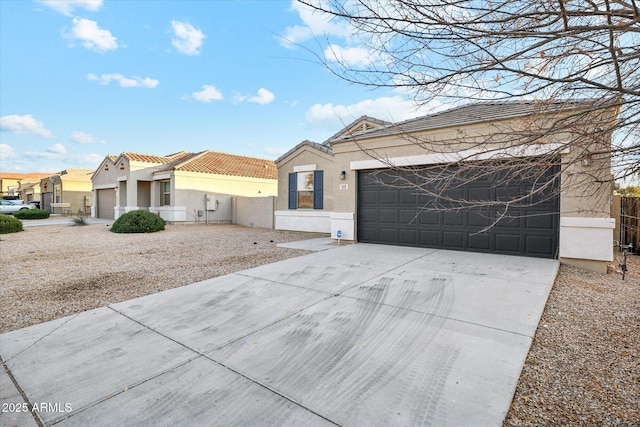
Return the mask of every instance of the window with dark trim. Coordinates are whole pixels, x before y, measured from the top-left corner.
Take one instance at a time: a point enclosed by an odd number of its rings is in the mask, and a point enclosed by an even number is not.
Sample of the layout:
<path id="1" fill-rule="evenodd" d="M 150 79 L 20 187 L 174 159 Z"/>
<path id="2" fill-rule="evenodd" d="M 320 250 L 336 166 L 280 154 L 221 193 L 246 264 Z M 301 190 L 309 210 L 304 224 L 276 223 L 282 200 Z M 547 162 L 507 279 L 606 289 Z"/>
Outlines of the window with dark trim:
<path id="1" fill-rule="evenodd" d="M 317 171 L 294 172 L 289 174 L 289 187 L 288 209 L 323 209 L 323 171 Z"/>
<path id="2" fill-rule="evenodd" d="M 170 204 L 170 181 L 161 181 L 161 206 L 169 206 Z"/>

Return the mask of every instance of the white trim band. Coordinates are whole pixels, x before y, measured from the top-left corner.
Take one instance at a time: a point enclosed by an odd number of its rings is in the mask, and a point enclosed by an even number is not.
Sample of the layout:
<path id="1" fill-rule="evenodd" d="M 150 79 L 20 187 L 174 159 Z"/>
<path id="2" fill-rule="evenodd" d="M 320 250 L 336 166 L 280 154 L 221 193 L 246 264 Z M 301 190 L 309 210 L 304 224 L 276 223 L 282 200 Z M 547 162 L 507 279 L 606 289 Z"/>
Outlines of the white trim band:
<path id="1" fill-rule="evenodd" d="M 548 144 L 534 144 L 526 146 L 520 146 L 491 150 L 464 150 L 459 152 L 447 153 L 436 153 L 413 156 L 408 156 L 396 157 L 385 159 L 377 159 L 354 161 L 350 162 L 350 170 L 357 170 L 376 169 L 385 168 L 423 165 L 447 163 L 462 161 L 473 161 L 495 159 L 530 157 L 538 156 L 550 153 L 562 148 L 566 144 L 556 143 L 550 143 Z M 570 151 L 566 148 L 559 151 L 564 154 Z"/>

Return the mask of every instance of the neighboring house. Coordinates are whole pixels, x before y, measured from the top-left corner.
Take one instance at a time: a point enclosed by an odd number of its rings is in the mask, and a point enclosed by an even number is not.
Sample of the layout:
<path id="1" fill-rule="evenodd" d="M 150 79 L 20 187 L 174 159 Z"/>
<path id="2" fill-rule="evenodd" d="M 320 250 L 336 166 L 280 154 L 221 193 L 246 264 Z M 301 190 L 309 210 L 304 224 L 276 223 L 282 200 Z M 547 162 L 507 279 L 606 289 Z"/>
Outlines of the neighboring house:
<path id="1" fill-rule="evenodd" d="M 92 178 L 94 193 L 94 208 L 93 215 L 100 218 L 117 218 L 125 212 L 141 209 L 157 213 L 166 220 L 173 222 L 185 222 L 206 221 L 231 222 L 231 196 L 257 197 L 262 196 L 275 196 L 277 192 L 277 170 L 274 161 L 209 151 L 196 153 L 180 152 L 165 156 L 160 156 L 126 152 L 118 156 L 107 156 L 95 172 Z"/>
<path id="2" fill-rule="evenodd" d="M 473 158 L 477 141 L 494 141 L 497 134 L 524 124 L 538 110 L 534 102 L 488 102 L 465 106 L 395 124 L 389 124 L 365 116 L 357 120 L 322 144 L 304 141 L 277 160 L 279 184 L 275 218 L 275 229 L 332 233 L 332 237 L 352 241 L 555 258 L 559 258 L 564 262 L 599 271 L 606 271 L 606 262 L 613 260 L 612 243 L 614 221 L 611 217 L 611 186 L 595 184 L 610 179 L 610 156 L 589 156 L 589 162 L 568 164 L 570 159 L 582 154 L 566 148 L 559 142 L 542 139 L 535 145 L 515 147 L 509 139 L 493 143 L 492 158 L 526 162 L 538 161 L 544 153 L 557 152 L 562 161 L 561 177 L 557 196 L 545 203 L 515 212 L 516 219 L 499 222 L 487 231 L 483 230 L 496 212 L 483 216 L 473 209 L 432 212 L 421 211 L 430 198 L 413 188 L 401 188 L 382 184 L 391 165 L 408 168 L 430 165 L 445 165 L 453 159 Z M 494 198 L 503 191 L 526 191 L 533 184 L 524 180 L 507 188 L 494 179 L 447 191 L 457 191 L 461 194 L 484 194 Z M 580 101 L 570 104 L 553 104 L 542 114 L 564 117 L 583 111 L 593 102 Z M 585 117 L 584 126 L 593 134 L 599 129 L 598 123 L 615 121 L 615 111 L 606 110 L 606 119 Z M 592 180 L 576 183 L 576 178 L 590 175 Z M 581 189 L 593 189 L 587 197 Z M 565 132 L 566 141 L 576 136 Z M 399 174 L 407 179 L 410 170 Z M 610 143 L 610 135 L 605 135 L 606 143 Z"/>
<path id="3" fill-rule="evenodd" d="M 41 196 L 40 179 L 35 182 L 31 179 L 23 179 L 19 181 L 19 186 L 17 191 L 20 198 L 27 203 L 34 201 L 41 202 Z"/>
<path id="4" fill-rule="evenodd" d="M 84 169 L 68 169 L 47 177 L 40 180 L 41 200 L 41 209 L 47 210 L 53 214 L 72 214 L 87 215 L 91 210 L 93 196 L 91 185 L 91 180 L 92 170 Z"/>
<path id="5" fill-rule="evenodd" d="M 0 172 L 0 196 L 19 196 L 18 193 L 21 181 L 32 182 L 39 182 L 39 180 L 52 174 L 50 173 L 14 173 Z"/>

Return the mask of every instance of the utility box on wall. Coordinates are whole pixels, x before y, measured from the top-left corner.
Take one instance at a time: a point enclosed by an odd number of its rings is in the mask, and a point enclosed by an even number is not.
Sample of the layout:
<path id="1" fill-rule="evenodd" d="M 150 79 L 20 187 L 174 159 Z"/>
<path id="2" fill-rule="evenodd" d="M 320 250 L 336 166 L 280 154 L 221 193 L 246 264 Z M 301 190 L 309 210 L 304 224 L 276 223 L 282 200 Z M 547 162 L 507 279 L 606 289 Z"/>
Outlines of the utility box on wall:
<path id="1" fill-rule="evenodd" d="M 208 194 L 205 196 L 206 200 L 206 209 L 209 211 L 216 211 L 218 203 L 218 202 L 217 198 L 215 194 Z"/>

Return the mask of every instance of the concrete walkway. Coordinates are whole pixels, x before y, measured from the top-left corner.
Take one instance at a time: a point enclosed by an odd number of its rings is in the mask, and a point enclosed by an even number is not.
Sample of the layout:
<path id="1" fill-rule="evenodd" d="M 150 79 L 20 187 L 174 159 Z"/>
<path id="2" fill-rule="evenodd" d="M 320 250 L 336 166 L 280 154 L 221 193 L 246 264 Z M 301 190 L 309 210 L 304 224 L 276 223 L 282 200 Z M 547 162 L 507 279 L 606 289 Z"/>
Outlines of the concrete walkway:
<path id="1" fill-rule="evenodd" d="M 67 217 L 60 215 L 52 215 L 48 218 L 44 219 L 30 220 L 22 219 L 23 227 L 30 227 L 52 225 L 73 225 L 74 221 L 74 217 L 69 216 Z M 91 218 L 85 218 L 86 222 L 90 224 L 103 224 L 108 225 L 112 224 L 115 220 L 95 218 L 89 217 Z"/>
<path id="2" fill-rule="evenodd" d="M 524 362 L 558 268 L 558 261 L 551 260 L 363 244 L 342 246 L 182 287 L 0 335 L 0 355 L 44 426 L 148 425 L 239 426 L 285 425 L 406 426 L 411 425 L 462 426 L 500 426 L 508 409 Z M 0 425 L 13 425 L 15 413 L 0 413 Z M 2 389 L 12 387 L 7 374 L 1 375 Z M 15 400 L 16 393 L 2 391 L 2 399 L 9 395 Z"/>

